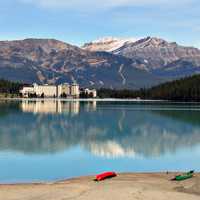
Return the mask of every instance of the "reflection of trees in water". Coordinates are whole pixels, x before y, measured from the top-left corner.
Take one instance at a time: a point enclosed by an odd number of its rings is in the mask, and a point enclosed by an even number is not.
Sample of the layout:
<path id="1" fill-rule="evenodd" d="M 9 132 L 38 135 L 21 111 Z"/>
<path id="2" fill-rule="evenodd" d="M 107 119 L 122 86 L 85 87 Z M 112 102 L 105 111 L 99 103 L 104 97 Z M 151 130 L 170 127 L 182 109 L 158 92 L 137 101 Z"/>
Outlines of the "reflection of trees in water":
<path id="1" fill-rule="evenodd" d="M 148 157 L 161 155 L 170 152 L 174 152 L 181 148 L 190 147 L 200 144 L 200 123 L 193 123 L 189 120 L 183 119 L 181 114 L 174 114 L 172 115 L 165 111 L 161 112 L 154 111 L 119 109 L 98 109 L 94 112 L 86 112 L 86 106 L 81 104 L 81 106 L 79 114 L 74 116 L 63 114 L 58 115 L 52 114 L 39 114 L 16 112 L 11 112 L 5 116 L 0 118 L 0 150 L 11 150 L 27 153 L 43 153 L 63 151 L 68 149 L 74 146 L 79 145 L 83 148 L 95 154 L 103 156 L 121 156 L 128 155 L 132 156 L 136 155 Z M 177 111 L 181 113 L 183 111 Z"/>
<path id="2" fill-rule="evenodd" d="M 18 112 L 19 110 L 19 103 L 18 101 L 14 101 L 12 102 L 8 100 L 0 100 L 0 118 L 5 116 L 11 112 L 12 109 L 12 112 Z"/>
<path id="3" fill-rule="evenodd" d="M 200 125 L 200 110 L 196 110 L 198 109 L 194 110 L 166 110 L 162 111 L 164 110 L 151 111 L 162 116 L 170 117 L 170 118 L 184 122 L 189 123 L 193 125 Z"/>

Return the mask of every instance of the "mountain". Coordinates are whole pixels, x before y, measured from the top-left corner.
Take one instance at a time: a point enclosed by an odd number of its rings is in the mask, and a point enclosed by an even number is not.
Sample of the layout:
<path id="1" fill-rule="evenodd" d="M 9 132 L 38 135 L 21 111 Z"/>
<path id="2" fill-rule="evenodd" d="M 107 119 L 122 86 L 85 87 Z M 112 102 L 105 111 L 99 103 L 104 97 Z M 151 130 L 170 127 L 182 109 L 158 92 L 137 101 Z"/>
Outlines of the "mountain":
<path id="1" fill-rule="evenodd" d="M 152 73 L 160 77 L 171 77 L 171 79 L 179 79 L 179 78 L 191 76 L 195 74 L 200 74 L 200 69 L 199 58 L 198 55 L 195 59 L 195 57 L 191 58 L 182 58 L 174 61 L 168 64 L 163 68 L 156 69 L 152 70 Z"/>
<path id="2" fill-rule="evenodd" d="M 127 57 L 130 58 L 137 58 L 135 57 L 142 59 L 147 63 L 148 63 L 148 69 L 151 70 L 151 69 L 164 68 L 172 63 L 172 62 L 184 59 L 195 59 L 199 58 L 197 64 L 200 64 L 200 50 L 192 47 L 187 47 L 181 46 L 174 42 L 170 43 L 162 39 L 148 37 L 137 41 L 133 43 L 126 44 L 112 53 L 114 53 L 118 55 L 122 55 Z"/>
<path id="3" fill-rule="evenodd" d="M 171 43 L 159 38 L 151 37 L 140 39 L 139 40 L 131 39 L 104 38 L 84 45 L 82 48 L 60 41 L 52 39 L 29 39 L 14 41 L 0 41 L 0 78 L 28 83 L 41 83 L 56 84 L 66 82 L 78 82 L 82 87 L 108 88 L 123 89 L 121 88 L 134 89 L 153 86 L 160 83 L 175 79 L 200 73 L 200 50 L 196 48 L 180 46 L 176 43 Z"/>
<path id="4" fill-rule="evenodd" d="M 147 38 L 140 39 L 136 41 L 130 41 L 123 43 L 120 47 L 115 49 L 111 51 L 113 54 L 118 55 L 124 56 L 131 59 L 135 59 L 144 64 L 136 67 L 141 68 L 154 74 L 160 77 L 170 79 L 174 79 L 194 74 L 200 72 L 200 50 L 196 48 L 190 47 L 185 47 L 178 44 L 174 42 L 168 42 L 162 39 L 154 37 L 145 37 Z M 90 43 L 90 45 L 84 45 L 84 48 L 90 49 L 98 51 L 102 50 L 102 45 L 96 45 L 96 43 Z M 103 43 L 103 49 L 106 50 L 106 49 Z"/>
<path id="5" fill-rule="evenodd" d="M 140 69 L 146 67 L 145 63 L 133 58 L 132 59 L 106 52 L 93 52 L 59 41 L 51 39 L 24 39 L 26 40 L 12 41 L 0 41 L 0 78 L 16 81 L 21 81 L 27 83 L 31 83 L 35 82 L 40 83 L 47 83 L 52 84 L 64 82 L 78 82 L 81 86 L 88 87 L 93 87 L 100 88 L 98 87 L 115 88 L 135 88 L 148 87 L 152 85 L 155 85 L 163 81 L 163 80 L 150 73 Z"/>
<path id="6" fill-rule="evenodd" d="M 116 50 L 120 48 L 126 44 L 137 41 L 133 38 L 122 39 L 113 37 L 106 37 L 89 43 L 84 44 L 82 48 L 83 49 L 91 51 L 102 51 L 111 52 Z"/>

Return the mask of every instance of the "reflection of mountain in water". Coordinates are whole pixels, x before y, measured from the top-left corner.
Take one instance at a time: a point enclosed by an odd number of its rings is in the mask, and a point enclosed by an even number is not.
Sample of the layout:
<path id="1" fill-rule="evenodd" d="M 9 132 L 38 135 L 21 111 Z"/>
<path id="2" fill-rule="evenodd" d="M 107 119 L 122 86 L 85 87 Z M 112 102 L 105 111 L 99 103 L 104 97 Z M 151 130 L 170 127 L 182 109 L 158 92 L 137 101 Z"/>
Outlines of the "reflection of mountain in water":
<path id="1" fill-rule="evenodd" d="M 32 101 L 32 109 L 24 109 L 23 104 L 18 105 L 14 113 L 12 107 L 8 110 L 6 115 L 0 115 L 0 150 L 17 151 L 27 153 L 43 153 L 63 151 L 78 145 L 96 155 L 109 157 L 128 156 L 136 156 L 134 155 L 149 157 L 162 155 L 166 153 L 173 153 L 181 148 L 189 148 L 194 146 L 200 144 L 200 122 L 194 124 L 189 120 L 182 119 L 176 116 L 182 116 L 181 113 L 187 111 L 175 111 L 171 113 L 163 111 L 134 110 L 134 105 L 112 109 L 108 106 L 104 106 L 103 104 L 97 105 L 97 110 L 93 112 L 88 104 L 82 103 L 78 103 L 79 111 L 76 115 L 69 114 L 73 111 L 71 102 L 63 106 L 65 111 L 61 114 L 57 114 L 37 112 L 33 113 L 35 109 Z M 199 111 L 189 111 L 188 116 L 199 116 Z M 41 107 L 40 111 L 45 109 Z"/>

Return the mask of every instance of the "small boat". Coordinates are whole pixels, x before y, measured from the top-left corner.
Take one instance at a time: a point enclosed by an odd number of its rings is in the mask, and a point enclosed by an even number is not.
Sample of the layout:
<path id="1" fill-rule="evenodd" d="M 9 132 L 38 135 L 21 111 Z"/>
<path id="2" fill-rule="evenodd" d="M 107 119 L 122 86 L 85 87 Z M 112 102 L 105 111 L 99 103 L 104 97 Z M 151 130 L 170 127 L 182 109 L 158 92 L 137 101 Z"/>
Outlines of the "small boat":
<path id="1" fill-rule="evenodd" d="M 180 175 L 174 176 L 176 177 L 171 180 L 180 181 L 185 180 L 193 177 L 194 173 L 194 171 L 190 171 L 188 172 Z"/>
<path id="2" fill-rule="evenodd" d="M 102 173 L 98 175 L 96 175 L 96 179 L 94 180 L 99 181 L 100 181 L 104 180 L 108 178 L 116 177 L 118 175 L 114 172 L 105 172 L 103 173 Z"/>

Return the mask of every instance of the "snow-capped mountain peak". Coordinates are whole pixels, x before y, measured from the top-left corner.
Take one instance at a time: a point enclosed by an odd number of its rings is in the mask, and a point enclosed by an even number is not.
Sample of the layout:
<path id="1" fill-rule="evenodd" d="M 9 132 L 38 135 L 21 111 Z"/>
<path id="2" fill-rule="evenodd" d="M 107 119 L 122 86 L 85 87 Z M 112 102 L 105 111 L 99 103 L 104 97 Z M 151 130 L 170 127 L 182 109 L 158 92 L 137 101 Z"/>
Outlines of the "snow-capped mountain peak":
<path id="1" fill-rule="evenodd" d="M 86 50 L 93 51 L 105 51 L 110 52 L 114 51 L 119 48 L 123 46 L 126 43 L 131 43 L 137 41 L 137 39 L 135 38 L 123 38 L 109 37 L 105 37 L 96 40 L 89 43 L 84 44 L 82 48 Z"/>

